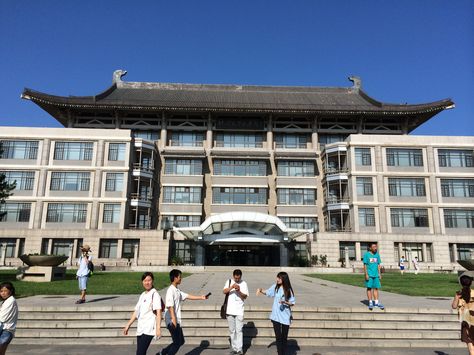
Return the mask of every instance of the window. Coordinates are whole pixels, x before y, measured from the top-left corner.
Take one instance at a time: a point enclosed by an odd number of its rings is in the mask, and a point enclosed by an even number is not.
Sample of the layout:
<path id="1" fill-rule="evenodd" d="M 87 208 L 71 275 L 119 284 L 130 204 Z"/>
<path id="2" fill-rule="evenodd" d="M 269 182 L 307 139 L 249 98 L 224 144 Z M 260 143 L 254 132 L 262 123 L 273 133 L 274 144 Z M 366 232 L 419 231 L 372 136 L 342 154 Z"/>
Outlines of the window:
<path id="1" fill-rule="evenodd" d="M 164 186 L 164 203 L 201 203 L 201 187 L 184 187 Z"/>
<path id="2" fill-rule="evenodd" d="M 293 217 L 281 216 L 280 219 L 288 228 L 303 229 L 305 229 L 317 231 L 318 227 L 317 217 Z"/>
<path id="3" fill-rule="evenodd" d="M 144 131 L 138 130 L 133 132 L 134 137 L 137 138 L 144 139 L 148 140 L 155 141 L 159 139 L 158 132 L 152 131 Z"/>
<path id="4" fill-rule="evenodd" d="M 218 204 L 267 204 L 267 188 L 253 188 L 223 187 L 217 187 L 213 189 L 213 203 Z"/>
<path id="5" fill-rule="evenodd" d="M 22 255 L 23 253 L 20 249 L 16 256 L 15 254 L 16 244 L 17 239 L 13 238 L 1 238 L 0 241 L 0 245 L 5 245 L 6 247 L 6 257 L 9 258 L 13 258 L 17 256 L 18 255 Z M 20 244 L 22 240 L 24 244 L 24 239 L 21 239 Z"/>
<path id="6" fill-rule="evenodd" d="M 261 160 L 214 160 L 214 175 L 237 176 L 267 176 L 267 166 L 265 161 Z"/>
<path id="7" fill-rule="evenodd" d="M 105 190 L 108 191 L 122 192 L 123 190 L 124 178 L 124 174 L 122 173 L 107 173 L 106 175 L 106 179 Z"/>
<path id="8" fill-rule="evenodd" d="M 0 222 L 29 222 L 31 210 L 31 203 L 17 203 L 7 202 L 0 205 Z"/>
<path id="9" fill-rule="evenodd" d="M 355 162 L 356 166 L 371 166 L 371 153 L 370 148 L 355 148 Z"/>
<path id="10" fill-rule="evenodd" d="M 346 246 L 348 248 L 349 260 L 353 261 L 356 260 L 355 243 L 356 242 L 349 242 L 341 241 L 340 243 L 339 241 L 340 260 L 343 261 L 345 260 L 345 250 Z"/>
<path id="11" fill-rule="evenodd" d="M 411 149 L 391 148 L 387 148 L 386 150 L 387 166 L 399 166 L 403 167 L 410 166 L 423 166 L 423 157 L 421 149 Z"/>
<path id="12" fill-rule="evenodd" d="M 400 243 L 403 254 L 411 264 L 411 260 L 408 260 L 408 258 L 412 259 L 416 256 L 420 262 L 433 262 L 432 249 L 432 243 L 413 243 L 415 242 L 399 243 L 398 242 L 394 244 L 395 260 L 399 260 L 401 256 L 399 253 Z M 426 255 L 424 258 L 423 251 L 423 244 L 425 244 L 426 250 Z"/>
<path id="13" fill-rule="evenodd" d="M 202 160 L 194 159 L 166 159 L 165 164 L 165 175 L 202 175 Z"/>
<path id="14" fill-rule="evenodd" d="M 315 176 L 315 163 L 312 161 L 306 161 L 300 160 L 302 161 L 277 161 L 277 172 L 278 176 Z"/>
<path id="15" fill-rule="evenodd" d="M 411 209 L 395 208 L 391 208 L 391 227 L 429 227 L 428 218 L 428 213 L 427 209 Z"/>
<path id="16" fill-rule="evenodd" d="M 474 197 L 474 179 L 441 179 L 441 192 L 443 197 Z"/>
<path id="17" fill-rule="evenodd" d="M 347 137 L 347 135 L 337 134 L 319 134 L 318 136 L 318 140 L 322 150 L 327 144 L 329 144 L 339 142 L 344 142 Z"/>
<path id="18" fill-rule="evenodd" d="M 62 255 L 69 256 L 70 247 L 72 249 L 74 244 L 74 240 L 72 239 L 53 239 L 52 248 L 52 254 L 55 255 Z"/>
<path id="19" fill-rule="evenodd" d="M 229 147 L 252 148 L 263 148 L 263 134 L 239 133 L 217 133 L 216 138 L 216 147 Z"/>
<path id="20" fill-rule="evenodd" d="M 5 179 L 8 184 L 15 182 L 16 184 L 15 190 L 33 190 L 35 173 L 32 171 L 4 171 L 0 173 L 5 175 Z"/>
<path id="21" fill-rule="evenodd" d="M 280 134 L 275 137 L 275 140 L 276 148 L 283 148 L 294 149 L 296 148 L 305 149 L 307 148 L 308 136 L 306 135 L 292 134 Z"/>
<path id="22" fill-rule="evenodd" d="M 444 209 L 444 220 L 446 228 L 474 228 L 474 210 L 462 209 Z"/>
<path id="23" fill-rule="evenodd" d="M 80 258 L 80 257 L 82 254 L 80 247 L 83 245 L 84 245 L 83 239 L 81 238 L 80 238 L 76 240 L 76 253 L 75 258 Z"/>
<path id="24" fill-rule="evenodd" d="M 474 151 L 470 150 L 459 150 L 443 149 L 439 149 L 438 152 L 439 167 L 474 167 Z"/>
<path id="25" fill-rule="evenodd" d="M 404 196 L 408 196 L 412 197 L 417 196 L 417 197 L 426 196 L 425 183 L 423 178 L 388 178 L 389 196 L 397 196 L 401 197 Z"/>
<path id="26" fill-rule="evenodd" d="M 172 251 L 171 255 L 174 257 L 180 258 L 183 263 L 186 264 L 194 264 L 195 260 L 195 249 L 196 243 L 193 241 L 173 241 L 172 244 Z"/>
<path id="27" fill-rule="evenodd" d="M 359 225 L 362 227 L 374 227 L 375 225 L 375 215 L 374 208 L 360 208 L 358 209 L 359 219 Z"/>
<path id="28" fill-rule="evenodd" d="M 125 143 L 109 143 L 109 147 L 108 160 L 111 161 L 125 161 L 125 157 L 126 145 Z"/>
<path id="29" fill-rule="evenodd" d="M 372 196 L 373 194 L 372 178 L 370 177 L 357 177 L 356 180 L 357 195 L 360 196 Z"/>
<path id="30" fill-rule="evenodd" d="M 8 141 L 4 140 L 0 142 L 0 159 L 11 159 L 30 160 L 37 159 L 38 147 L 38 141 Z"/>
<path id="31" fill-rule="evenodd" d="M 89 191 L 90 185 L 90 172 L 52 172 L 51 177 L 51 181 L 50 190 L 55 191 Z"/>
<path id="32" fill-rule="evenodd" d="M 116 239 L 102 239 L 100 240 L 99 253 L 99 258 L 117 258 L 118 240 Z"/>
<path id="33" fill-rule="evenodd" d="M 121 206 L 120 204 L 104 204 L 103 217 L 103 223 L 120 223 Z"/>
<path id="34" fill-rule="evenodd" d="M 204 139 L 204 132 L 172 132 L 171 137 L 170 146 L 177 146 L 198 147 L 202 147 Z"/>
<path id="35" fill-rule="evenodd" d="M 302 189 L 284 188 L 282 189 L 277 189 L 278 204 L 283 205 L 315 205 L 316 195 L 316 189 Z"/>
<path id="36" fill-rule="evenodd" d="M 162 221 L 162 228 L 165 229 L 170 229 L 173 227 L 190 227 L 199 226 L 201 222 L 201 217 L 198 215 L 166 215 L 168 216 L 163 216 Z"/>
<path id="37" fill-rule="evenodd" d="M 469 260 L 473 257 L 472 256 L 471 252 L 474 251 L 474 243 L 458 243 L 457 245 L 456 243 L 457 255 L 457 260 Z M 450 256 L 451 254 L 451 261 L 453 262 L 455 261 L 453 257 L 454 255 L 454 244 L 450 244 L 449 246 L 451 251 Z"/>
<path id="38" fill-rule="evenodd" d="M 85 223 L 87 215 L 87 204 L 83 203 L 74 204 L 62 203 L 49 203 L 48 205 L 46 222 L 53 223 Z"/>
<path id="39" fill-rule="evenodd" d="M 361 259 L 359 260 L 363 260 L 363 257 L 365 253 L 369 251 L 370 245 L 373 243 L 371 242 L 360 242 L 360 251 Z"/>
<path id="40" fill-rule="evenodd" d="M 92 160 L 93 152 L 93 142 L 55 142 L 54 160 L 83 160 L 87 161 Z"/>
<path id="41" fill-rule="evenodd" d="M 135 246 L 139 246 L 141 240 L 137 239 L 124 239 L 123 241 L 122 254 L 122 258 L 131 259 L 135 258 Z"/>

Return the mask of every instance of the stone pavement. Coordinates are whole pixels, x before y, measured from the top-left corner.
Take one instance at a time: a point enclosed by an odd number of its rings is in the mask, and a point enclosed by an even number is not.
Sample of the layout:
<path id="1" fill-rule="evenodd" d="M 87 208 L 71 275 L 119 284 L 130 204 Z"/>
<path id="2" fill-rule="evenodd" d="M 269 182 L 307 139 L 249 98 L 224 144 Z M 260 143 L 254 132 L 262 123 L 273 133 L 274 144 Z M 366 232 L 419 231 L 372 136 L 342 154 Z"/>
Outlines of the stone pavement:
<path id="1" fill-rule="evenodd" d="M 360 307 L 365 305 L 366 293 L 364 287 L 357 287 L 309 277 L 299 274 L 290 273 L 290 278 L 296 297 L 297 306 L 328 307 Z M 196 305 L 200 303 L 220 305 L 223 300 L 222 288 L 232 273 L 231 268 L 228 273 L 219 271 L 196 273 L 188 277 L 184 278 L 180 288 L 186 292 L 194 294 L 205 294 L 212 292 L 210 299 L 206 301 L 191 301 Z M 381 291 L 379 298 L 386 307 L 403 308 L 423 308 L 450 309 L 451 298 L 443 297 L 417 297 L 400 295 Z M 259 273 L 253 271 L 247 273 L 243 267 L 243 279 L 248 283 L 250 295 L 245 304 L 271 307 L 271 301 L 263 296 L 256 297 L 255 292 L 258 287 L 268 288 L 275 282 L 276 272 L 266 272 L 264 267 Z M 83 307 L 105 305 L 109 306 L 118 305 L 130 305 L 130 311 L 138 299 L 138 295 L 94 295 L 94 290 L 91 288 L 87 303 Z M 61 295 L 57 296 L 36 296 L 19 299 L 20 311 L 22 305 L 35 306 L 68 306 L 73 305 L 78 296 L 68 295 Z M 160 294 L 164 297 L 166 290 L 160 290 Z M 363 285 L 363 278 L 361 274 L 361 285 Z M 137 278 L 137 283 L 142 282 Z"/>
<path id="2" fill-rule="evenodd" d="M 297 349 L 293 347 L 289 349 L 288 355 L 349 355 L 396 355 L 400 354 L 407 355 L 466 355 L 466 349 L 439 349 L 435 350 L 422 348 L 405 348 L 401 349 L 385 348 L 362 348 L 358 349 L 341 347 L 333 348 L 309 347 L 302 347 Z M 61 346 L 45 346 L 15 345 L 14 342 L 9 347 L 7 353 L 14 355 L 99 355 L 107 354 L 108 355 L 118 355 L 135 354 L 136 346 L 91 346 L 86 343 L 81 345 Z M 184 345 L 177 355 L 227 355 L 230 351 L 226 348 L 214 347 Z M 276 354 L 276 350 L 275 346 L 270 347 L 262 346 L 252 346 L 246 353 L 246 355 L 272 355 Z M 148 351 L 149 355 L 153 355 L 162 348 L 160 345 L 152 343 Z"/>

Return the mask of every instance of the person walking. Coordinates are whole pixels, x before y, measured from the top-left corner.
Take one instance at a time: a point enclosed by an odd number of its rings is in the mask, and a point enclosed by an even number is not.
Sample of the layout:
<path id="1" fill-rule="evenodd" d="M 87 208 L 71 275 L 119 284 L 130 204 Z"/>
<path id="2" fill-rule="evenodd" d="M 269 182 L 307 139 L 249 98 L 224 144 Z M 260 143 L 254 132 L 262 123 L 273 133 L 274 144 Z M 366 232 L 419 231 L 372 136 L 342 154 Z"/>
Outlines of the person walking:
<path id="1" fill-rule="evenodd" d="M 9 344 L 13 338 L 15 333 L 18 316 L 18 308 L 17 303 L 15 297 L 15 288 L 11 282 L 4 282 L 0 284 L 0 296 L 3 302 L 0 309 L 0 322 L 2 326 L 0 334 L 0 355 L 4 355 Z"/>
<path id="2" fill-rule="evenodd" d="M 161 336 L 161 326 L 162 310 L 161 305 L 162 303 L 160 295 L 153 285 L 154 279 L 154 274 L 150 272 L 146 272 L 142 275 L 141 279 L 144 291 L 140 296 L 129 321 L 123 329 L 123 335 L 128 335 L 128 332 L 131 325 L 138 319 L 136 335 L 137 337 L 137 342 L 136 355 L 146 355 L 149 346 L 154 337 L 158 340 Z"/>
<path id="3" fill-rule="evenodd" d="M 415 275 L 417 275 L 419 272 L 420 267 L 419 264 L 418 258 L 416 255 L 412 260 L 413 266 L 415 271 Z"/>
<path id="4" fill-rule="evenodd" d="M 292 320 L 291 313 L 291 308 L 295 303 L 295 297 L 288 274 L 285 272 L 278 272 L 276 279 L 276 283 L 266 290 L 258 288 L 256 293 L 257 295 L 262 294 L 274 298 L 270 318 L 272 322 L 275 334 L 278 355 L 283 355 L 287 354 L 287 344 L 289 329 Z"/>
<path id="5" fill-rule="evenodd" d="M 384 308 L 383 304 L 379 302 L 378 296 L 378 292 L 381 287 L 381 281 L 382 277 L 381 270 L 381 259 L 379 254 L 377 250 L 377 243 L 370 243 L 369 247 L 369 251 L 364 254 L 363 259 L 365 278 L 365 286 L 367 290 L 368 304 L 369 310 L 373 310 L 374 306 L 379 307 L 382 311 Z"/>
<path id="6" fill-rule="evenodd" d="M 403 255 L 399 260 L 399 266 L 400 272 L 402 276 L 404 275 L 405 265 L 405 258 Z"/>
<path id="7" fill-rule="evenodd" d="M 185 340 L 181 326 L 181 305 L 184 300 L 205 300 L 209 297 L 204 295 L 198 296 L 188 294 L 180 290 L 178 287 L 181 283 L 182 279 L 182 272 L 176 269 L 172 269 L 169 274 L 171 284 L 168 289 L 166 294 L 165 305 L 166 308 L 165 313 L 165 320 L 167 328 L 169 331 L 172 338 L 172 343 L 162 350 L 157 354 L 164 355 L 173 355 L 177 353 L 179 349 L 185 342 Z"/>
<path id="8" fill-rule="evenodd" d="M 229 279 L 224 286 L 223 293 L 228 295 L 226 314 L 228 323 L 231 348 L 230 354 L 243 355 L 243 332 L 244 310 L 244 304 L 245 300 L 248 296 L 248 287 L 246 282 L 242 280 L 242 272 L 239 268 L 233 271 L 233 280 Z"/>
<path id="9" fill-rule="evenodd" d="M 91 249 L 89 245 L 84 245 L 80 247 L 82 253 L 78 261 L 79 267 L 76 274 L 78 281 L 80 293 L 80 299 L 76 301 L 76 304 L 81 304 L 86 302 L 86 292 L 88 280 L 91 272 L 89 268 L 89 263 L 92 262 L 92 256 L 90 255 Z"/>
<path id="10" fill-rule="evenodd" d="M 452 309 L 458 309 L 459 318 L 461 322 L 461 341 L 466 343 L 470 355 L 474 355 L 474 290 L 471 289 L 473 278 L 467 275 L 461 275 L 459 281 L 462 287 L 461 291 L 456 292 L 452 304 Z"/>

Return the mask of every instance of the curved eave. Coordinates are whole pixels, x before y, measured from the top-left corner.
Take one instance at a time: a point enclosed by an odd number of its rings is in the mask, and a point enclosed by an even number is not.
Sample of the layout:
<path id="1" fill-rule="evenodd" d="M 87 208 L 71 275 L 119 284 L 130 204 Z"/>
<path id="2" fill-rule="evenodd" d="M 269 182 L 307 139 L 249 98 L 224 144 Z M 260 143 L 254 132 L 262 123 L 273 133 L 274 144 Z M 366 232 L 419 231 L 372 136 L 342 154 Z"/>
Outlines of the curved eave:
<path id="1" fill-rule="evenodd" d="M 359 108 L 361 109 L 349 109 L 325 107 L 315 107 L 314 109 L 302 108 L 301 109 L 241 107 L 224 107 L 204 105 L 177 106 L 173 105 L 150 105 L 128 104 L 111 104 L 99 102 L 117 88 L 115 84 L 103 92 L 95 96 L 69 97 L 56 96 L 43 93 L 29 89 L 25 89 L 21 96 L 24 99 L 31 100 L 48 111 L 45 106 L 50 106 L 59 109 L 114 110 L 173 111 L 218 112 L 266 113 L 289 113 L 312 114 L 319 114 L 330 113 L 334 115 L 355 115 L 359 114 L 370 115 L 385 115 L 389 116 L 423 114 L 435 114 L 445 109 L 454 107 L 454 102 L 450 99 L 445 99 L 430 103 L 411 105 L 388 104 L 379 102 L 371 98 L 360 90 L 360 94 L 372 105 L 373 109 Z"/>

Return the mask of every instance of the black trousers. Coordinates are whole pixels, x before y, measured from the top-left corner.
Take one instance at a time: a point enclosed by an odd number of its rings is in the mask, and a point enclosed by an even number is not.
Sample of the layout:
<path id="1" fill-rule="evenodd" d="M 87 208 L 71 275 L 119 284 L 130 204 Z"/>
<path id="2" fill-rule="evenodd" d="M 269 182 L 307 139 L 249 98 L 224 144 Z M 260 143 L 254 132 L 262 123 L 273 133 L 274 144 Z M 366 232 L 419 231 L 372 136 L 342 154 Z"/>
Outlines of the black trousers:
<path id="1" fill-rule="evenodd" d="M 143 334 L 139 336 L 137 336 L 137 346 L 136 355 L 146 355 L 148 348 L 153 338 L 153 336 Z"/>
<path id="2" fill-rule="evenodd" d="M 287 344 L 289 328 L 289 325 L 282 324 L 278 322 L 272 320 L 272 322 L 275 334 L 278 355 L 285 355 L 287 352 Z"/>
<path id="3" fill-rule="evenodd" d="M 182 329 L 179 322 L 175 328 L 172 324 L 167 325 L 167 327 L 171 335 L 172 339 L 172 343 L 162 350 L 162 354 L 171 355 L 175 355 L 178 351 L 181 346 L 184 345 L 185 341 Z"/>

